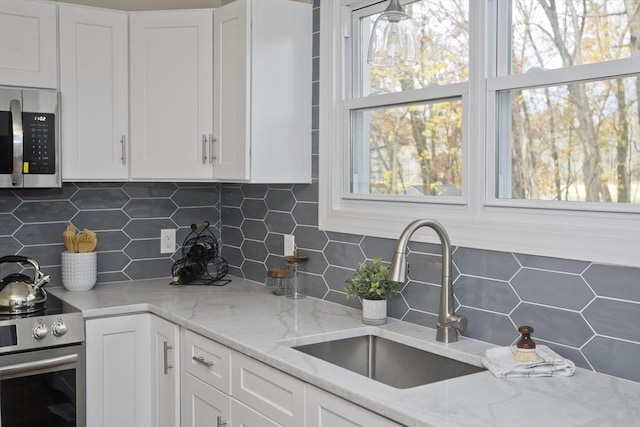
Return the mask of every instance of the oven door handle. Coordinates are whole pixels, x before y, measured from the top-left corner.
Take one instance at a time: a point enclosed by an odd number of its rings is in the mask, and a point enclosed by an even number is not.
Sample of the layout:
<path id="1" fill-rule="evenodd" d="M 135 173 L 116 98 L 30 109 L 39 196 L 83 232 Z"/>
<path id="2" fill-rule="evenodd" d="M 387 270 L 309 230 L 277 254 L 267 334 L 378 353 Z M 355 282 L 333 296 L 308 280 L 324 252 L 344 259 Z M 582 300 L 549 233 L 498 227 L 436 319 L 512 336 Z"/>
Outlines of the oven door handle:
<path id="1" fill-rule="evenodd" d="M 69 364 L 76 363 L 78 360 L 78 354 L 72 354 L 48 359 L 16 364 L 8 366 L 0 367 L 0 377 L 7 376 L 17 375 L 45 369 L 53 368 Z"/>

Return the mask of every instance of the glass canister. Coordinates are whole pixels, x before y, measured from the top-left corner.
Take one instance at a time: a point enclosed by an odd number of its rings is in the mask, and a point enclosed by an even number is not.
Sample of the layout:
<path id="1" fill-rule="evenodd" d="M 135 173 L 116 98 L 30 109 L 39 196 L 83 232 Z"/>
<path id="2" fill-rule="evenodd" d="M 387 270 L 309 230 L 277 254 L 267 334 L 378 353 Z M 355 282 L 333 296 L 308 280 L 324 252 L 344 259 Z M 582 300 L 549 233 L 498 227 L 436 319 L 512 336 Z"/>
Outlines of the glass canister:
<path id="1" fill-rule="evenodd" d="M 299 292 L 299 284 L 298 269 L 300 264 L 307 262 L 308 258 L 307 256 L 301 256 L 296 249 L 292 255 L 283 257 L 288 268 L 292 271 L 292 276 L 290 281 L 290 285 L 287 289 L 286 294 L 286 298 L 299 299 L 306 297 Z"/>
<path id="2" fill-rule="evenodd" d="M 267 277 L 265 281 L 265 288 L 267 292 L 276 295 L 285 295 L 286 291 L 291 286 L 289 282 L 291 281 L 293 275 L 293 271 L 288 268 L 272 268 L 267 270 Z"/>

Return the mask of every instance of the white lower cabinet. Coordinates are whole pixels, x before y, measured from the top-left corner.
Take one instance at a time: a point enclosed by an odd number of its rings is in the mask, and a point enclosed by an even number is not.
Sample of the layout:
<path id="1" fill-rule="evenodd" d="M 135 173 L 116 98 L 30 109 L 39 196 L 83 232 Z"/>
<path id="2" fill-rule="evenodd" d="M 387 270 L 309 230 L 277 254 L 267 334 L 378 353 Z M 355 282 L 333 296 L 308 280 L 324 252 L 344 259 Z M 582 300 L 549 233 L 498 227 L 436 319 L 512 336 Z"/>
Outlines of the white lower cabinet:
<path id="1" fill-rule="evenodd" d="M 231 399 L 231 427 L 280 427 L 283 426 L 269 419 L 263 415 L 235 399 Z"/>
<path id="2" fill-rule="evenodd" d="M 237 352 L 232 352 L 231 395 L 236 399 L 282 426 L 298 427 L 304 425 L 304 383 L 291 376 Z M 233 425 L 244 425 L 233 422 Z"/>
<path id="3" fill-rule="evenodd" d="M 286 426 L 299 427 L 304 424 L 304 384 L 288 375 L 236 352 L 218 343 L 187 330 L 183 330 L 181 338 L 182 345 L 181 414 L 182 427 L 257 427 Z"/>
<path id="4" fill-rule="evenodd" d="M 183 329 L 181 337 L 181 362 L 182 366 L 181 385 L 181 427 L 229 427 L 230 413 L 230 350 L 226 347 L 190 331 Z"/>
<path id="5" fill-rule="evenodd" d="M 145 314 L 92 319 L 86 320 L 86 402 L 87 426 L 96 427 L 150 427 L 151 384 L 149 364 L 150 357 L 150 314 Z"/>
<path id="6" fill-rule="evenodd" d="M 179 327 L 174 324 L 149 313 L 91 319 L 86 321 L 86 390 L 87 426 L 96 427 L 174 427 L 179 425 L 179 359 L 176 352 L 179 348 Z"/>
<path id="7" fill-rule="evenodd" d="M 173 323 L 154 315 L 150 315 L 151 343 L 151 383 L 150 387 L 151 399 L 151 427 L 172 427 L 180 425 L 180 395 L 179 391 L 180 377 L 179 336 L 180 328 Z"/>
<path id="8" fill-rule="evenodd" d="M 306 400 L 306 427 L 399 427 L 401 425 L 327 392 L 307 384 L 305 392 Z"/>
<path id="9" fill-rule="evenodd" d="M 228 395 L 230 394 L 230 351 L 227 347 L 188 330 L 182 329 L 182 368 L 184 372 L 188 373 L 204 382 Z"/>
<path id="10" fill-rule="evenodd" d="M 208 384 L 188 373 L 184 372 L 181 378 L 181 427 L 223 427 L 221 426 L 230 427 L 228 421 L 230 418 L 230 397 Z"/>
<path id="11" fill-rule="evenodd" d="M 149 313 L 90 319 L 86 321 L 86 388 L 87 426 L 96 427 L 356 427 L 393 427 L 399 424 L 304 382 L 225 346 Z"/>

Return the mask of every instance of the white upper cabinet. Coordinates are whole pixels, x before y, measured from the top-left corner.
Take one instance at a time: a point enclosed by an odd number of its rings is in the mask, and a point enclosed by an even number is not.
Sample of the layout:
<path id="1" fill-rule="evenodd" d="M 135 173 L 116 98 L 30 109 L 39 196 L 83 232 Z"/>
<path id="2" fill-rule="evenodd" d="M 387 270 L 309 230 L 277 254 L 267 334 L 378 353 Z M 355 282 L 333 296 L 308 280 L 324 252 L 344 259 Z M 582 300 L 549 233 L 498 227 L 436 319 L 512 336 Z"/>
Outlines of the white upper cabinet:
<path id="1" fill-rule="evenodd" d="M 0 0 L 0 85 L 48 88 L 58 88 L 58 53 L 60 59 L 63 177 L 67 181 L 220 181 L 266 183 L 310 183 L 311 177 L 312 5 L 290 0 L 236 0 L 216 9 L 151 11 L 131 13 L 38 0 Z"/>
<path id="2" fill-rule="evenodd" d="M 127 147 L 129 127 L 128 114 L 129 89 L 128 84 L 128 16 L 125 12 L 59 4 L 60 42 L 60 78 L 62 130 L 63 180 L 127 180 L 129 175 Z"/>
<path id="3" fill-rule="evenodd" d="M 213 177 L 222 180 L 237 180 L 258 183 L 311 183 L 311 134 L 312 12 L 310 4 L 286 0 L 237 0 L 214 10 L 214 109 L 212 151 Z"/>
<path id="4" fill-rule="evenodd" d="M 234 180 L 248 180 L 250 176 L 250 123 L 247 109 L 249 105 L 248 54 L 247 50 L 250 37 L 250 24 L 249 9 L 245 1 L 236 1 L 218 9 L 214 13 L 214 116 L 213 120 L 214 132 L 211 148 L 213 154 L 210 158 L 214 169 L 213 174 L 216 178 Z"/>
<path id="5" fill-rule="evenodd" d="M 57 63 L 57 24 L 56 3 L 48 1 L 18 0 L 0 0 L 0 85 L 58 89 Z"/>
<path id="6" fill-rule="evenodd" d="M 180 10 L 130 13 L 130 33 L 131 159 L 130 178 L 134 180 L 195 180 L 212 179 L 211 166 L 207 155 L 212 131 L 212 87 L 213 23 L 212 10 Z"/>

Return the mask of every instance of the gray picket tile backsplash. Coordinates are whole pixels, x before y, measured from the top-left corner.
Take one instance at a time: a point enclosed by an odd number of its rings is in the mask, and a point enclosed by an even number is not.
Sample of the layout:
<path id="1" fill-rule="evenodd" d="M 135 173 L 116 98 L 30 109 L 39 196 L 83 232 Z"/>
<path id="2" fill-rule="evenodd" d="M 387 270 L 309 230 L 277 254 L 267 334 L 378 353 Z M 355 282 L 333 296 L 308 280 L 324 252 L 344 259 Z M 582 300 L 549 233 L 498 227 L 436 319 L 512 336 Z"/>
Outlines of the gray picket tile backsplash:
<path id="1" fill-rule="evenodd" d="M 170 278 L 171 265 L 181 254 L 159 254 L 160 228 L 177 228 L 177 242 L 182 242 L 189 232 L 191 223 L 209 220 L 216 236 L 222 238 L 221 254 L 228 261 L 230 274 L 262 282 L 269 267 L 283 264 L 283 234 L 295 234 L 298 248 L 310 260 L 301 266 L 300 283 L 302 292 L 313 297 L 354 307 L 361 307 L 357 299 L 345 300 L 344 280 L 353 274 L 358 262 L 379 257 L 389 263 L 393 255 L 395 240 L 318 230 L 318 49 L 314 54 L 314 93 L 312 141 L 313 167 L 312 184 L 276 185 L 177 183 L 67 183 L 60 190 L 0 190 L 0 254 L 20 254 L 34 257 L 52 277 L 52 285 L 60 285 L 60 253 L 64 250 L 60 235 L 70 220 L 79 227 L 95 229 L 98 234 L 98 279 L 99 283 L 148 278 Z M 456 247 L 453 254 L 453 271 L 457 311 L 470 319 L 466 336 L 500 345 L 511 345 L 518 337 L 516 326 L 527 323 L 535 327 L 534 337 L 582 367 L 640 382 L 640 339 L 637 326 L 640 322 L 640 268 L 597 264 L 583 261 Z M 411 242 L 409 280 L 400 294 L 389 301 L 389 316 L 399 320 L 435 327 L 439 298 L 441 257 L 439 245 Z M 317 21 L 319 9 L 315 1 L 314 12 Z M 314 40 L 319 37 L 315 23 Z"/>
<path id="2" fill-rule="evenodd" d="M 67 225 L 72 223 L 81 229 L 88 228 L 98 232 L 98 283 L 154 277 L 169 277 L 173 260 L 170 255 L 160 254 L 160 228 L 178 228 L 178 241 L 182 241 L 189 232 L 191 223 L 209 220 L 220 236 L 220 184 L 149 183 L 65 183 L 61 189 L 35 190 L 0 190 L 0 245 L 2 254 L 21 254 L 36 259 L 52 277 L 51 285 L 60 284 L 60 254 L 64 249 L 61 236 Z"/>
<path id="3" fill-rule="evenodd" d="M 510 281 L 515 290 L 523 301 L 532 302 L 547 305 L 552 305 L 568 309 L 577 310 L 583 309 L 588 303 L 594 299 L 595 295 L 581 275 L 570 274 L 554 271 L 536 270 L 528 268 L 522 268 Z"/>
<path id="4" fill-rule="evenodd" d="M 177 227 L 179 243 L 190 232 L 190 223 L 209 220 L 222 243 L 222 253 L 230 266 L 230 273 L 263 282 L 268 267 L 282 264 L 283 234 L 294 233 L 299 248 L 310 259 L 301 269 L 301 287 L 306 294 L 359 308 L 358 300 L 345 300 L 344 283 L 359 262 L 379 257 L 389 262 L 396 246 L 393 239 L 321 231 L 317 227 L 317 176 L 312 184 L 280 185 L 157 183 L 67 183 L 61 189 L 9 191 L 0 191 L 0 243 L 3 253 L 18 253 L 36 258 L 53 278 L 53 284 L 59 283 L 60 253 L 63 249 L 60 237 L 68 222 L 98 231 L 99 283 L 156 277 L 169 277 L 171 266 L 178 255 L 159 254 L 159 229 Z M 588 262 L 465 248 L 453 248 L 456 302 L 460 311 L 470 317 L 468 336 L 501 345 L 513 343 L 516 324 L 531 323 L 536 329 L 535 336 L 581 366 L 638 380 L 638 357 L 620 357 L 629 364 L 626 370 L 611 366 L 602 352 L 622 348 L 640 350 L 640 338 L 630 319 L 640 319 L 640 268 L 595 264 Z M 441 259 L 439 245 L 411 242 L 409 250 L 409 280 L 401 295 L 390 300 L 389 315 L 406 321 L 434 327 L 438 304 Z"/>

